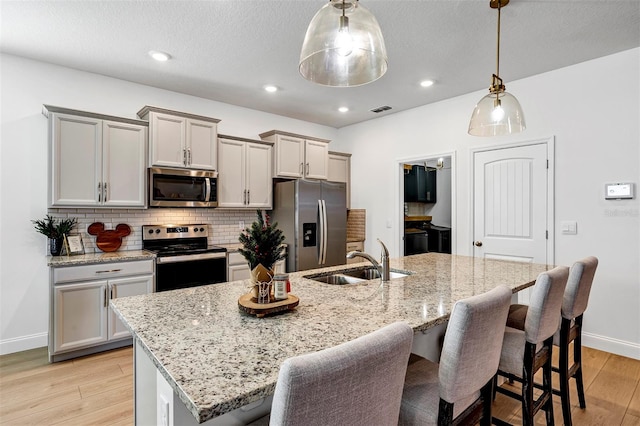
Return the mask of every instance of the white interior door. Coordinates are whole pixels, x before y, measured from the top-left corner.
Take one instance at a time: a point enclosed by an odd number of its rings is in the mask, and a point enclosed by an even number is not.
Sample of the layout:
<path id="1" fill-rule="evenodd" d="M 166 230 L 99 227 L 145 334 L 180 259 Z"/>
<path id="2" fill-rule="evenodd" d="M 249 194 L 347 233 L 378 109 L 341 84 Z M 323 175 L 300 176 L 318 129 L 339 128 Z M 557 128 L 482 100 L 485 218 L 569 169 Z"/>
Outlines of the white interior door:
<path id="1" fill-rule="evenodd" d="M 474 256 L 479 257 L 533 263 L 551 263 L 548 241 L 549 234 L 548 214 L 552 209 L 552 199 L 549 195 L 548 151 L 546 143 L 533 143 L 535 144 L 474 152 Z M 527 295 L 523 293 L 523 298 L 527 300 Z"/>
<path id="2" fill-rule="evenodd" d="M 474 155 L 474 256 L 480 257 L 539 263 L 547 263 L 547 149 L 544 143 L 477 152 Z"/>

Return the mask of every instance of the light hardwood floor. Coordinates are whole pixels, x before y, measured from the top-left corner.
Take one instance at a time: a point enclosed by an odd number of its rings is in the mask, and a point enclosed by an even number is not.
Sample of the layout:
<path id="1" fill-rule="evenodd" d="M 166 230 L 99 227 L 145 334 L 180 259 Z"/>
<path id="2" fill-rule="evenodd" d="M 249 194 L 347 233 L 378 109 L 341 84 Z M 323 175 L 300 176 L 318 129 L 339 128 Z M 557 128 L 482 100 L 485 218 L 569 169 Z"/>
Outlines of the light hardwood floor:
<path id="1" fill-rule="evenodd" d="M 130 347 L 53 364 L 48 364 L 46 347 L 0 357 L 0 425 L 133 425 L 133 376 L 132 351 Z M 609 425 L 640 426 L 640 361 L 635 360 L 583 347 L 585 386 L 587 409 L 583 410 L 577 407 L 577 394 L 572 383 L 573 422 L 575 426 L 590 425 Z M 514 424 L 521 424 L 520 403 L 498 394 L 494 408 L 494 415 Z M 562 413 L 558 399 L 554 397 L 554 411 L 556 424 L 562 425 Z M 537 424 L 545 424 L 543 413 L 536 415 Z"/>

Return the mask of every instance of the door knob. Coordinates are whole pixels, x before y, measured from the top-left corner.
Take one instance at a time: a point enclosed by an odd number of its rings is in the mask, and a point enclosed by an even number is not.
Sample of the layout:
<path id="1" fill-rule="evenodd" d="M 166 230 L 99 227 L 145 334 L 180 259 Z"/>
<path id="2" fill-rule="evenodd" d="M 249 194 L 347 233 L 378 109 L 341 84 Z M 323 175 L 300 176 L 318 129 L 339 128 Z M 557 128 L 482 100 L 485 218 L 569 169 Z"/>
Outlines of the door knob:
<path id="1" fill-rule="evenodd" d="M 474 244 L 475 246 L 480 247 L 484 244 L 480 241 L 475 241 Z"/>

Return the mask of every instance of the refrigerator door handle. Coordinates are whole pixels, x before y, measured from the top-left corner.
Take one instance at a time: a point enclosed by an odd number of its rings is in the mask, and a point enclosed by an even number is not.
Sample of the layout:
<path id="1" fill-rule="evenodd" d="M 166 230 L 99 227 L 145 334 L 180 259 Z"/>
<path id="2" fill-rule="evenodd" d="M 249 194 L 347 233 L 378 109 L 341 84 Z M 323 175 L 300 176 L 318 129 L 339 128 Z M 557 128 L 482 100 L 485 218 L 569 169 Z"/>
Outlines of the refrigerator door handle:
<path id="1" fill-rule="evenodd" d="M 327 249 L 329 241 L 328 240 L 328 232 L 327 213 L 326 204 L 324 199 L 322 200 L 323 212 L 323 236 L 322 236 L 324 244 L 322 263 L 323 265 L 326 263 L 327 259 Z"/>
<path id="2" fill-rule="evenodd" d="M 324 217 L 323 200 L 318 200 L 318 224 L 319 228 L 318 237 L 319 242 L 318 251 L 318 264 L 320 265 L 324 264 L 324 248 L 325 244 L 324 235 Z"/>

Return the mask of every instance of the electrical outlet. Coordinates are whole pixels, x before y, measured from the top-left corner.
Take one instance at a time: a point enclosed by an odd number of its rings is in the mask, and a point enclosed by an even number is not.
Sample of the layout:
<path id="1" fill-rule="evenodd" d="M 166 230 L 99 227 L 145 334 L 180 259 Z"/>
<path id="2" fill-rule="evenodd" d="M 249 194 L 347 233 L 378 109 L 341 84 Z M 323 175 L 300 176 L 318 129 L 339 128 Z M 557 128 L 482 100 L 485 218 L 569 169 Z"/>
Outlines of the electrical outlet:
<path id="1" fill-rule="evenodd" d="M 245 222 L 243 221 L 239 221 L 238 224 L 240 230 L 244 230 L 245 228 Z"/>
<path id="2" fill-rule="evenodd" d="M 159 400 L 160 408 L 160 417 L 161 415 L 160 424 L 163 426 L 169 426 L 171 425 L 170 416 L 170 403 L 165 399 L 164 395 L 160 395 L 160 402 Z"/>

